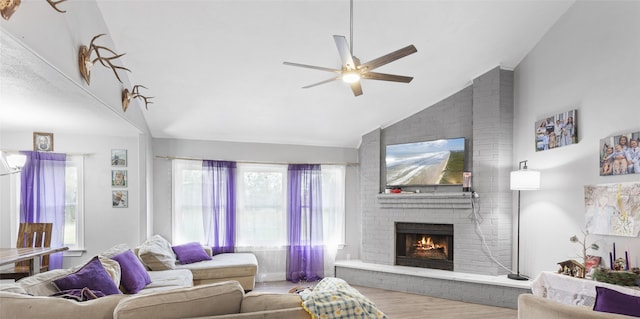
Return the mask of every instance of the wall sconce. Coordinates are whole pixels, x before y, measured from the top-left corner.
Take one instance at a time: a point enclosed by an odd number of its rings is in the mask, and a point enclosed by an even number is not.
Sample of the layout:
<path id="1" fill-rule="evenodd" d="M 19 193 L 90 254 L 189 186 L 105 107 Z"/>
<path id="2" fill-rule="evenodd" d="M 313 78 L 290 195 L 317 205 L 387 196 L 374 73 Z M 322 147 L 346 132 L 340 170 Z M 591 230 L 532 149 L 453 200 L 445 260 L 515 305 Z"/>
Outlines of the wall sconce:
<path id="1" fill-rule="evenodd" d="M 93 41 L 106 34 L 100 34 L 94 37 L 93 37 L 88 47 L 83 45 L 80 48 L 78 60 L 80 72 L 86 83 L 90 85 L 90 80 L 91 70 L 96 62 L 100 62 L 104 66 L 112 69 L 117 79 L 122 83 L 122 81 L 117 73 L 117 69 L 125 70 L 131 72 L 130 70 L 124 67 L 113 65 L 111 61 L 121 57 L 125 54 L 118 54 L 107 47 L 95 45 Z M 107 57 L 101 56 L 100 50 L 104 50 L 113 54 L 115 56 Z M 91 55 L 94 51 L 96 54 L 96 58 L 92 60 Z"/>
<path id="2" fill-rule="evenodd" d="M 510 190 L 518 190 L 518 208 L 517 212 L 518 214 L 517 237 L 517 255 L 516 259 L 517 267 L 517 274 L 508 274 L 508 279 L 519 280 L 528 280 L 528 278 L 520 274 L 519 269 L 520 241 L 520 194 L 521 190 L 538 190 L 540 187 L 540 172 L 536 171 L 528 170 L 527 160 L 519 162 L 519 167 L 517 171 L 512 171 L 510 177 Z"/>
<path id="3" fill-rule="evenodd" d="M 139 93 L 139 88 L 143 88 L 148 89 L 144 86 L 140 85 L 134 85 L 131 91 L 125 88 L 122 93 L 122 107 L 124 112 L 126 112 L 128 108 L 129 104 L 132 99 L 139 98 L 145 101 L 145 109 L 149 110 L 148 109 L 148 104 L 152 104 L 154 102 L 148 101 L 154 97 L 148 97 L 143 95 Z"/>
<path id="4" fill-rule="evenodd" d="M 5 0 L 0 2 L 0 13 L 5 20 L 9 20 L 12 15 L 17 9 L 21 3 L 21 0 Z M 46 0 L 57 12 L 63 13 L 67 12 L 57 8 L 58 4 L 67 1 L 65 0 L 54 1 L 52 0 Z"/>
<path id="5" fill-rule="evenodd" d="M 0 150 L 0 172 L 1 170 L 0 176 L 3 176 L 21 172 L 22 168 L 25 164 L 26 160 L 26 155 L 18 154 L 14 154 L 4 155 Z"/>

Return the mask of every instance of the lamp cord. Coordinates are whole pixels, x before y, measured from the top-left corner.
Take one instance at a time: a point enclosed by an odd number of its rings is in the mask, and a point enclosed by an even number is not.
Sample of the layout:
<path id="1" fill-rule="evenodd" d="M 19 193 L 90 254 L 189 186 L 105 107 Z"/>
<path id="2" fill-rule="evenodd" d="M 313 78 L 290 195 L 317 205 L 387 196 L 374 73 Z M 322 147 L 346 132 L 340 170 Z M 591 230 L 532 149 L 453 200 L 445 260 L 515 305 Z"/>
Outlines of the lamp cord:
<path id="1" fill-rule="evenodd" d="M 486 241 L 485 237 L 480 226 L 483 221 L 483 217 L 479 214 L 480 206 L 480 202 L 479 198 L 472 195 L 471 198 L 472 212 L 468 217 L 474 222 L 476 234 L 480 237 L 481 243 L 482 243 L 483 251 L 492 261 L 505 270 L 511 273 L 511 269 L 508 268 L 501 263 L 494 257 L 492 252 Z"/>

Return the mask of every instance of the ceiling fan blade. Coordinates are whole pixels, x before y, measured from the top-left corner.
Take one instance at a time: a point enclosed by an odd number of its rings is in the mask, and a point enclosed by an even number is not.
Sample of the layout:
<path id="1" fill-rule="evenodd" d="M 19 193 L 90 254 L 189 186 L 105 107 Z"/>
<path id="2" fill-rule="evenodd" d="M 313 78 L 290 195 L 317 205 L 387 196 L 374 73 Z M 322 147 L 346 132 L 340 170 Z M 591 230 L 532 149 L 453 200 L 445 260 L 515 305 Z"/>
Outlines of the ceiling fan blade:
<path id="1" fill-rule="evenodd" d="M 283 62 L 283 64 L 292 66 L 308 68 L 318 70 L 332 72 L 337 73 L 341 73 L 341 70 L 322 67 L 310 65 L 296 63 L 288 62 Z"/>
<path id="2" fill-rule="evenodd" d="M 412 81 L 413 77 L 403 76 L 398 75 L 388 74 L 373 72 L 365 72 L 361 74 L 361 77 L 365 79 L 375 80 L 390 81 L 397 82 L 408 83 Z"/>
<path id="3" fill-rule="evenodd" d="M 418 51 L 413 44 L 390 53 L 370 61 L 360 65 L 360 69 L 372 70 L 379 67 L 399 59 L 414 53 Z"/>
<path id="4" fill-rule="evenodd" d="M 357 81 L 350 84 L 350 85 L 353 92 L 354 96 L 359 96 L 363 94 L 363 93 L 360 81 Z"/>
<path id="5" fill-rule="evenodd" d="M 302 88 L 309 88 L 317 86 L 323 84 L 331 82 L 341 78 L 340 76 L 332 78 L 331 78 L 320 82 L 305 86 Z"/>
<path id="6" fill-rule="evenodd" d="M 343 67 L 349 69 L 356 69 L 356 65 L 354 62 L 354 60 L 349 48 L 349 44 L 344 36 L 334 35 L 334 39 L 343 64 Z"/>

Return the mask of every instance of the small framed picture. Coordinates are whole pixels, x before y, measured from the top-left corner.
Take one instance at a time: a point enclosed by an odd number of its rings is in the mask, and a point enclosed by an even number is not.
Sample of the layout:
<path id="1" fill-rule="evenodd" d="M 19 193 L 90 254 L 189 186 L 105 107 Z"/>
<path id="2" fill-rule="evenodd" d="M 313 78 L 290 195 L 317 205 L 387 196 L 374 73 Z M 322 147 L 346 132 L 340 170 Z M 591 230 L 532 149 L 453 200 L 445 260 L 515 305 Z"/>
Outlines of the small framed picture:
<path id="1" fill-rule="evenodd" d="M 601 259 L 601 258 L 602 257 L 598 256 L 587 255 L 587 258 L 585 264 L 585 274 L 590 274 L 591 270 L 591 269 L 596 268 L 600 265 Z"/>
<path id="2" fill-rule="evenodd" d="M 128 186 L 127 179 L 127 170 L 112 170 L 112 186 L 117 187 L 126 187 Z"/>
<path id="3" fill-rule="evenodd" d="M 34 151 L 41 151 L 52 152 L 54 149 L 54 144 L 53 133 L 35 132 L 33 134 L 33 147 Z"/>
<path id="4" fill-rule="evenodd" d="M 111 152 L 111 165 L 113 166 L 126 167 L 127 165 L 127 150 L 125 149 L 112 149 Z"/>
<path id="5" fill-rule="evenodd" d="M 128 191 L 126 190 L 113 190 L 112 193 L 112 207 L 115 208 L 124 208 L 128 207 Z"/>

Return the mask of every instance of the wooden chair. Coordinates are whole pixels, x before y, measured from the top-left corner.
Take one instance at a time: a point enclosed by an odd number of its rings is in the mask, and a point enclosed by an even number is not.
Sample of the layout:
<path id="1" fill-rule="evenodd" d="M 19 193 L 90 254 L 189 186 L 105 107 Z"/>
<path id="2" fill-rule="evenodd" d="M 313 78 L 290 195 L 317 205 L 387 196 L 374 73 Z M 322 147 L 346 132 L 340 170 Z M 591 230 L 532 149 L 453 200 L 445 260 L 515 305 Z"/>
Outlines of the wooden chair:
<path id="1" fill-rule="evenodd" d="M 51 247 L 52 223 L 21 223 L 19 228 L 16 245 L 17 248 L 38 247 Z M 10 279 L 17 280 L 30 275 L 30 265 L 31 261 L 23 261 L 15 264 L 14 268 L 12 269 L 3 270 L 0 274 L 0 279 Z M 49 266 L 49 255 L 44 255 L 41 260 L 41 267 L 40 271 L 47 271 Z"/>

